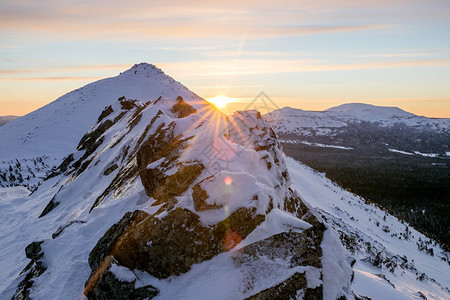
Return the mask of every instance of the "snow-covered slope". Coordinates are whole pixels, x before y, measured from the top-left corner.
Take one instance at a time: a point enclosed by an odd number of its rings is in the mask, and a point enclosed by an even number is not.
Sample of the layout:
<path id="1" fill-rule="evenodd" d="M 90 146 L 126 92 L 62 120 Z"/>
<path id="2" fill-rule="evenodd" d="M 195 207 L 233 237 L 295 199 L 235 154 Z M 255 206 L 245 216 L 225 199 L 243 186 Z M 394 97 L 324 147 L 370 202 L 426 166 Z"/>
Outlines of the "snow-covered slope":
<path id="1" fill-rule="evenodd" d="M 323 219 L 328 224 L 338 233 L 342 242 L 355 260 L 352 288 L 355 293 L 373 299 L 450 299 L 450 272 L 449 253 L 444 251 L 431 240 L 401 221 L 372 204 L 368 204 L 361 198 L 342 189 L 322 174 L 290 158 L 286 158 L 293 182 L 293 187 L 299 192 L 300 196 L 320 213 Z"/>
<path id="2" fill-rule="evenodd" d="M 124 96 L 130 99 L 139 99 L 144 102 L 156 100 L 159 96 L 168 97 L 174 97 L 181 96 L 185 99 L 195 101 L 200 99 L 198 96 L 154 66 L 146 63 L 141 63 L 115 77 L 105 79 L 94 82 L 64 95 L 51 103 L 27 115 L 10 122 L 0 127 L 0 174 L 4 174 L 6 180 L 0 176 L 0 186 L 11 186 L 28 183 L 31 189 L 35 189 L 45 176 L 45 172 L 60 164 L 65 156 L 72 152 L 83 135 L 96 121 L 101 111 L 115 99 Z M 19 173 L 9 173 L 10 166 L 15 166 L 17 162 L 21 164 Z M 18 178 L 20 172 L 22 179 Z M 26 179 L 30 177 L 31 181 Z"/>
<path id="3" fill-rule="evenodd" d="M 350 285 L 351 269 L 344 250 L 337 237 L 290 187 L 291 181 L 276 135 L 256 111 L 238 112 L 227 118 L 203 100 L 187 100 L 181 97 L 162 97 L 147 103 L 125 98 L 114 101 L 99 114 L 98 121 L 80 140 L 77 148 L 34 193 L 27 197 L 8 197 L 0 211 L 1 247 L 0 299 L 28 297 L 32 299 L 139 299 L 143 298 L 170 299 L 229 299 L 316 298 L 335 299 L 341 296 L 351 297 Z"/>
<path id="4" fill-rule="evenodd" d="M 0 174 L 19 184 L 36 182 L 31 195 L 22 187 L 0 188 L 0 266 L 0 299 L 257 299 L 352 299 L 367 295 L 375 299 L 429 298 L 448 299 L 448 255 L 417 232 L 359 198 L 342 190 L 321 175 L 283 155 L 275 133 L 256 111 L 240 112 L 226 117 L 209 104 L 150 64 L 140 64 L 116 77 L 94 83 L 64 96 L 44 108 L 0 128 L 0 137 L 8 142 L 0 150 L 0 161 L 4 161 Z M 321 113 L 309 113 L 310 122 L 327 121 L 330 127 L 340 128 L 344 121 L 322 117 Z M 286 116 L 297 115 L 298 111 L 285 109 Z M 356 260 L 351 270 L 352 255 Z"/>
<path id="5" fill-rule="evenodd" d="M 198 100 L 199 97 L 175 80 L 153 65 L 141 63 L 115 77 L 100 80 L 68 93 L 45 106 L 29 114 L 4 125 L 0 129 L 0 140 L 7 141 L 0 149 L 0 160 L 9 160 L 19 158 L 33 158 L 45 155 L 51 157 L 62 158 L 72 151 L 82 136 L 96 121 L 100 112 L 115 99 L 124 96 L 130 99 L 139 99 L 144 102 L 156 100 L 159 96 L 170 97 L 180 96 L 188 100 Z"/>

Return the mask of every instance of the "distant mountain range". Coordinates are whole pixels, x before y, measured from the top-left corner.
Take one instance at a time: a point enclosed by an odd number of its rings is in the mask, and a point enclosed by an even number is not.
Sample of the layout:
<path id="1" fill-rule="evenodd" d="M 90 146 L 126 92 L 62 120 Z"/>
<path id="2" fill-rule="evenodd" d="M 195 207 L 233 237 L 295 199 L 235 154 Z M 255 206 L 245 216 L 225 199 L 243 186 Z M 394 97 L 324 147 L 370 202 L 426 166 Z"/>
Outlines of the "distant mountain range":
<path id="1" fill-rule="evenodd" d="M 345 104 L 322 111 L 307 111 L 287 107 L 268 113 L 264 117 L 272 126 L 282 139 L 291 143 L 301 143 L 327 147 L 338 147 L 342 149 L 354 149 L 382 153 L 388 151 L 409 155 L 450 157 L 450 118 L 429 118 L 415 115 L 395 107 L 386 107 L 357 103 Z"/>
<path id="2" fill-rule="evenodd" d="M 7 115 L 9 116 L 0 116 L 0 126 L 1 126 L 17 118 L 19 118 L 19 116 Z"/>
<path id="3" fill-rule="evenodd" d="M 342 189 L 322 175 L 284 155 L 282 149 L 288 140 L 320 144 L 325 142 L 306 140 L 312 137 L 326 137 L 321 130 L 331 132 L 334 137 L 356 124 L 331 116 L 342 113 L 330 111 L 321 115 L 326 126 L 299 126 L 302 117 L 288 118 L 293 109 L 284 109 L 286 119 L 275 119 L 277 112 L 263 117 L 255 111 L 237 112 L 228 117 L 153 65 L 141 63 L 115 77 L 98 81 L 69 93 L 36 111 L 0 127 L 0 229 L 2 233 L 0 240 L 0 299 L 326 299 L 369 299 L 448 298 L 450 282 L 447 275 L 449 255 L 441 246 L 387 212 Z M 335 140 L 332 145 L 345 152 L 356 147 L 350 140 Z M 291 128 L 289 121 L 295 122 L 294 131 L 283 133 L 280 128 Z M 274 125 L 280 139 L 264 117 Z M 299 143 L 307 148 L 318 146 Z"/>
<path id="4" fill-rule="evenodd" d="M 391 211 L 397 216 L 407 221 L 418 229 L 441 242 L 446 248 L 450 250 L 450 238 L 448 212 L 448 199 L 450 199 L 450 118 L 432 118 L 420 117 L 395 107 L 383 107 L 357 103 L 350 103 L 331 108 L 321 112 L 300 110 L 287 107 L 272 112 L 264 116 L 276 132 L 286 154 L 327 175 L 331 179 L 343 187 L 364 197 Z"/>

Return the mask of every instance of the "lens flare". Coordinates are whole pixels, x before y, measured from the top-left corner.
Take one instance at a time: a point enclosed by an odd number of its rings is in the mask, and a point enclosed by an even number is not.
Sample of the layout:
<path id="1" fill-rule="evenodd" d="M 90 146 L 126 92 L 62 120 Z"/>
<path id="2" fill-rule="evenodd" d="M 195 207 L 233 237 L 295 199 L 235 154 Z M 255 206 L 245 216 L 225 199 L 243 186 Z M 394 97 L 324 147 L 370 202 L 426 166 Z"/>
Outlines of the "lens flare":
<path id="1" fill-rule="evenodd" d="M 224 182 L 226 185 L 231 185 L 233 181 L 231 177 L 225 177 Z"/>
<path id="2" fill-rule="evenodd" d="M 233 230 L 228 230 L 225 234 L 223 244 L 225 251 L 229 251 L 242 241 L 242 237 L 241 236 L 237 231 Z"/>
<path id="3" fill-rule="evenodd" d="M 235 99 L 224 96 L 218 96 L 216 97 L 207 99 L 210 103 L 214 104 L 216 107 L 221 108 L 225 108 L 227 104 L 234 102 L 235 102 Z"/>

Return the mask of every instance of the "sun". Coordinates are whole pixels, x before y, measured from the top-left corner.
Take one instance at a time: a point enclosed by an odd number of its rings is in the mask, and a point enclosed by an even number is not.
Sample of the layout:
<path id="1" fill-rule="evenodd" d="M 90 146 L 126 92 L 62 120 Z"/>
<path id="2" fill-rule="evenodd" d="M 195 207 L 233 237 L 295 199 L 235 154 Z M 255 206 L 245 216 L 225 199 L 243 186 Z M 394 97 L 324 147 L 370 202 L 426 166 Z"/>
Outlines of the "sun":
<path id="1" fill-rule="evenodd" d="M 235 99 L 224 96 L 217 96 L 213 98 L 208 98 L 207 100 L 214 105 L 219 108 L 225 108 L 227 104 L 234 102 L 235 102 Z"/>

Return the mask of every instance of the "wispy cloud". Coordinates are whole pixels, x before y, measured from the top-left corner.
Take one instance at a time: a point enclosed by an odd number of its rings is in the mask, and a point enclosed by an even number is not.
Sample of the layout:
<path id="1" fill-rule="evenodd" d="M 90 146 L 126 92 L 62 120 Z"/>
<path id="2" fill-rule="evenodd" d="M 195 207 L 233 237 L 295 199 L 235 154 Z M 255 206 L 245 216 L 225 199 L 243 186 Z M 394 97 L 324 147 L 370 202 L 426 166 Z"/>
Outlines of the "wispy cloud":
<path id="1" fill-rule="evenodd" d="M 234 60 L 198 61 L 175 63 L 161 63 L 159 64 L 163 69 L 168 70 L 169 74 L 175 74 L 179 77 L 198 77 L 221 76 L 232 76 L 257 74 L 309 72 L 330 71 L 377 69 L 407 67 L 450 67 L 450 59 L 426 59 L 406 60 L 382 61 L 367 63 L 328 64 L 316 59 L 293 60 L 289 59 L 282 60 L 272 59 L 237 59 Z M 195 74 L 191 73 L 194 68 L 196 70 Z"/>
<path id="2" fill-rule="evenodd" d="M 157 66 L 161 68 L 176 78 L 209 77 L 214 76 L 222 77 L 261 74 L 291 73 L 308 72 L 333 71 L 354 70 L 375 69 L 409 67 L 450 67 L 450 59 L 425 59 L 403 60 L 386 60 L 367 63 L 329 64 L 319 59 L 272 59 L 268 58 L 254 59 L 238 59 L 211 60 L 207 60 L 183 62 L 165 62 L 157 63 Z M 85 76 L 91 72 L 95 72 L 105 70 L 112 70 L 118 73 L 131 67 L 131 65 L 123 64 L 105 64 L 103 65 L 56 66 L 44 68 L 26 69 L 16 69 L 0 70 L 0 80 L 25 81 L 48 81 L 93 80 L 100 79 L 102 76 Z M 86 74 L 83 76 L 73 76 L 74 73 L 81 73 Z M 56 74 L 53 76 L 39 76 L 39 74 L 52 74 Z M 66 73 L 71 75 L 62 75 L 56 73 Z"/>
<path id="3" fill-rule="evenodd" d="M 0 81 L 85 81 L 98 80 L 102 78 L 102 77 L 77 76 L 76 76 L 53 76 L 49 77 L 17 77 L 1 78 L 0 76 Z"/>
<path id="4" fill-rule="evenodd" d="M 170 1 L 166 2 L 142 1 L 127 2 L 123 1 L 77 1 L 69 6 L 65 3 L 46 0 L 34 3 L 11 1 L 3 1 L 0 5 L 0 29 L 4 31 L 20 31 L 33 32 L 40 35 L 46 34 L 57 35 L 64 39 L 76 37 L 83 38 L 124 39 L 149 37 L 162 39 L 169 38 L 239 38 L 245 33 L 248 39 L 292 36 L 310 34 L 320 34 L 367 30 L 375 30 L 388 28 L 392 25 L 376 22 L 355 21 L 350 23 L 335 16 L 345 6 L 363 5 L 368 6 L 379 5 L 379 1 L 339 1 L 339 6 L 333 1 L 320 1 L 312 5 L 310 1 L 279 1 L 271 3 L 256 1 L 211 1 L 206 4 L 202 1 Z"/>
<path id="5" fill-rule="evenodd" d="M 6 69 L 0 70 L 0 75 L 28 74 L 45 73 L 67 72 L 71 73 L 78 72 L 92 72 L 102 70 L 116 70 L 120 71 L 131 67 L 131 65 L 123 64 L 98 64 L 96 65 L 75 65 L 57 66 L 53 66 L 37 67 L 30 69 Z"/>

